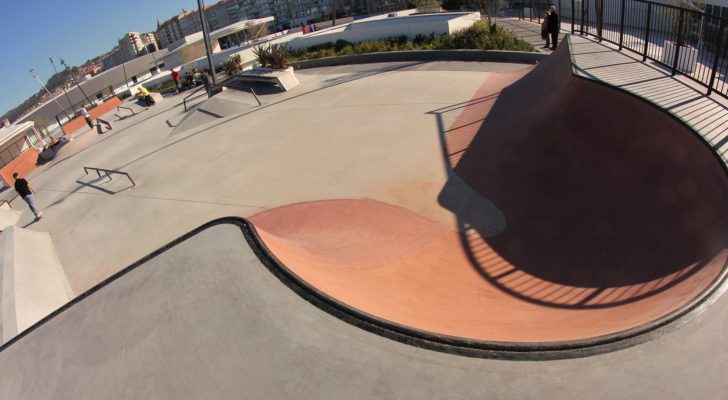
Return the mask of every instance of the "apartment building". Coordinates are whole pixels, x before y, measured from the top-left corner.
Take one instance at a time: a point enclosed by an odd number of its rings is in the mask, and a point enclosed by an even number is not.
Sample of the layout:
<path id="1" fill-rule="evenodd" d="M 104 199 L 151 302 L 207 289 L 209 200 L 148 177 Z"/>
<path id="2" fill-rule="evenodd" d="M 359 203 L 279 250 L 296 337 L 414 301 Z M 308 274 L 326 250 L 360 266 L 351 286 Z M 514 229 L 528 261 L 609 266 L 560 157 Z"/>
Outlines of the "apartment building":
<path id="1" fill-rule="evenodd" d="M 160 24 L 158 20 L 156 33 L 159 43 L 159 48 L 167 48 L 169 44 L 173 43 L 181 39 L 185 36 L 182 31 L 182 28 L 179 19 L 179 15 L 178 14 Z"/>

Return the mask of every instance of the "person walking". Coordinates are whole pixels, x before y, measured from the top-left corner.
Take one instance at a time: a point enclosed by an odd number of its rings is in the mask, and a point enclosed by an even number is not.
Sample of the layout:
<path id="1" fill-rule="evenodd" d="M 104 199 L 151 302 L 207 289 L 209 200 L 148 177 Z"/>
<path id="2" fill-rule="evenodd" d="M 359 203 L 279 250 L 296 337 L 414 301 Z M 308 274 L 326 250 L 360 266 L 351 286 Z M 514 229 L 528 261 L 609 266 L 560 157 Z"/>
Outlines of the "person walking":
<path id="1" fill-rule="evenodd" d="M 27 180 L 23 178 L 16 172 L 12 174 L 15 180 L 14 187 L 16 191 L 27 204 L 35 216 L 36 220 L 40 220 L 42 218 L 43 212 L 37 209 L 33 195 L 36 191 L 33 187 Z"/>
<path id="2" fill-rule="evenodd" d="M 94 126 L 90 117 L 90 115 L 85 107 L 86 106 L 82 106 L 80 110 L 81 115 L 83 116 L 85 120 L 89 127 L 90 128 L 92 129 Z"/>
<path id="3" fill-rule="evenodd" d="M 552 5 L 549 9 L 549 16 L 547 26 L 548 33 L 550 37 L 551 43 L 551 49 L 555 50 L 558 44 L 558 36 L 560 29 L 560 20 L 559 16 L 556 12 L 556 7 Z"/>
<path id="4" fill-rule="evenodd" d="M 549 12 L 550 11 L 546 11 L 541 24 L 541 36 L 544 41 L 545 39 L 545 44 L 546 45 L 541 48 L 550 48 L 550 39 L 548 30 Z"/>

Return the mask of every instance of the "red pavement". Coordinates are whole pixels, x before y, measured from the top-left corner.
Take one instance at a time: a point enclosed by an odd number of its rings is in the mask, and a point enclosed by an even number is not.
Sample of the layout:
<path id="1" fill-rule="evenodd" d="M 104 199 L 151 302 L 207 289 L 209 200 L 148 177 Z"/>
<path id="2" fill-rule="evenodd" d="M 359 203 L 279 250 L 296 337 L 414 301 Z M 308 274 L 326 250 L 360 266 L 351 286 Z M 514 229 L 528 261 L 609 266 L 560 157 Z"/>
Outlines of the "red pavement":
<path id="1" fill-rule="evenodd" d="M 466 210 L 452 210 L 459 218 L 460 233 L 405 209 L 370 200 L 340 200 L 300 203 L 267 211 L 251 218 L 266 245 L 284 264 L 307 283 L 353 308 L 395 323 L 435 333 L 479 340 L 511 342 L 551 342 L 592 338 L 642 326 L 687 305 L 721 274 L 728 259 L 728 181 L 723 165 L 693 133 L 663 111 L 626 93 L 572 76 L 568 47 L 562 45 L 551 57 L 527 73 L 493 74 L 444 134 L 448 164 L 460 178 L 502 210 L 508 220 L 505 232 L 486 238 L 487 227 L 466 219 Z"/>

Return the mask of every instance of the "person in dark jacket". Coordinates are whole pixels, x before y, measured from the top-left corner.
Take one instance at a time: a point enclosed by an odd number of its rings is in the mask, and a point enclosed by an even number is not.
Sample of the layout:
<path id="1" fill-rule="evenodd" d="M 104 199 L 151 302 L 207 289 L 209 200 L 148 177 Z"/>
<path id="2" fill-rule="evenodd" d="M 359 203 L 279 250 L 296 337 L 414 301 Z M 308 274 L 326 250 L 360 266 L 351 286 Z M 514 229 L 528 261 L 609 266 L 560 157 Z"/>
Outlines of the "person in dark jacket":
<path id="1" fill-rule="evenodd" d="M 560 29 L 560 20 L 558 15 L 556 12 L 556 8 L 552 5 L 549 10 L 549 16 L 547 24 L 547 28 L 549 36 L 551 40 L 552 50 L 556 49 L 558 42 L 557 42 Z"/>
<path id="2" fill-rule="evenodd" d="M 546 48 L 550 48 L 550 39 L 548 31 L 549 12 L 547 11 L 543 17 L 543 20 L 541 26 L 541 38 L 546 41 L 545 42 L 545 46 L 543 46 L 544 50 Z"/>
<path id="3" fill-rule="evenodd" d="M 35 193 L 35 188 L 25 179 L 20 176 L 18 172 L 13 173 L 13 177 L 15 180 L 14 187 L 17 192 L 28 205 L 31 210 L 35 216 L 36 220 L 40 220 L 42 218 L 43 212 L 38 209 L 36 205 L 34 200 L 33 193 Z"/>

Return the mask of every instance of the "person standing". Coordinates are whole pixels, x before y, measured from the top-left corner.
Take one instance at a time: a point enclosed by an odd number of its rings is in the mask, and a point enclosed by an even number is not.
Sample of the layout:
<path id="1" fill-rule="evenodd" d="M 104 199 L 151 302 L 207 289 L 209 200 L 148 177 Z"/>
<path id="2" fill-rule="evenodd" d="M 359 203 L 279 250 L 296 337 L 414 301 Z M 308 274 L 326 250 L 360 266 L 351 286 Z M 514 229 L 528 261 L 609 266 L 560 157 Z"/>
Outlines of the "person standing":
<path id="1" fill-rule="evenodd" d="M 33 195 L 36 191 L 33 187 L 27 180 L 23 178 L 16 172 L 12 174 L 15 180 L 14 187 L 16 191 L 27 204 L 35 216 L 36 220 L 40 220 L 42 218 L 43 212 L 37 209 Z"/>
<path id="2" fill-rule="evenodd" d="M 174 82 L 176 89 L 178 93 L 181 91 L 180 82 L 179 73 L 176 69 L 172 69 L 171 76 Z"/>
<path id="3" fill-rule="evenodd" d="M 555 50 L 558 44 L 558 36 L 560 29 L 560 21 L 559 16 L 556 12 L 556 8 L 552 5 L 549 9 L 549 16 L 547 26 L 549 35 L 551 40 L 552 50 Z"/>
<path id="4" fill-rule="evenodd" d="M 550 15 L 549 11 L 546 11 L 541 24 L 541 38 L 546 41 L 545 42 L 545 46 L 542 48 L 550 48 L 550 39 L 548 29 L 549 13 Z"/>
<path id="5" fill-rule="evenodd" d="M 82 106 L 80 110 L 81 115 L 83 116 L 85 120 L 89 127 L 90 128 L 92 129 L 94 126 L 91 119 L 89 114 L 85 106 Z"/>

